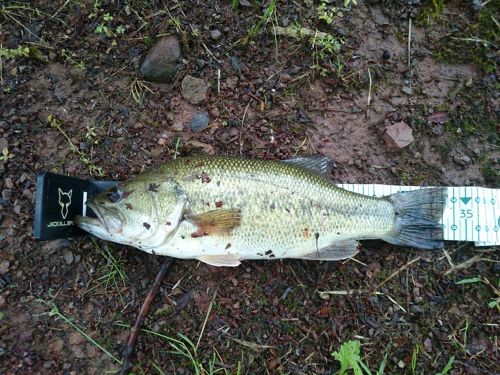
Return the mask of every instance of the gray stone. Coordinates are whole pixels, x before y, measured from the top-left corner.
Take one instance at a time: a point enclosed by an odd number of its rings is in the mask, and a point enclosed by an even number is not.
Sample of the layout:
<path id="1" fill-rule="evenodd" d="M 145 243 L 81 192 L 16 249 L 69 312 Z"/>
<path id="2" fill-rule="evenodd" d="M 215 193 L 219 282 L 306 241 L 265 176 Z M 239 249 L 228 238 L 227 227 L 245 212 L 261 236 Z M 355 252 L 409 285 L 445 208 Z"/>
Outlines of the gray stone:
<path id="1" fill-rule="evenodd" d="M 434 126 L 433 126 L 431 130 L 433 134 L 439 136 L 443 134 L 445 130 L 445 128 L 443 124 L 438 124 Z"/>
<path id="2" fill-rule="evenodd" d="M 210 120 L 208 112 L 204 111 L 205 112 L 196 113 L 190 121 L 189 125 L 190 129 L 194 132 L 199 132 L 207 128 Z"/>
<path id="3" fill-rule="evenodd" d="M 454 162 L 459 165 L 462 166 L 468 166 L 472 164 L 472 160 L 469 156 L 462 154 L 455 154 L 453 157 Z"/>
<path id="4" fill-rule="evenodd" d="M 220 30 L 216 29 L 210 32 L 210 36 L 212 40 L 217 41 L 219 41 L 222 37 L 222 32 Z"/>
<path id="5" fill-rule="evenodd" d="M 147 80 L 155 82 L 164 83 L 172 82 L 180 66 L 179 62 L 182 56 L 181 49 L 179 42 L 174 36 L 168 36 L 159 40 L 150 50 L 144 60 L 140 68 L 141 75 Z"/>
<path id="6" fill-rule="evenodd" d="M 69 74 L 70 78 L 72 79 L 74 83 L 76 83 L 84 81 L 86 77 L 86 70 L 84 67 L 83 69 L 77 66 L 74 66 L 70 69 Z"/>
<path id="7" fill-rule="evenodd" d="M 184 78 L 181 84 L 181 93 L 184 98 L 193 104 L 198 104 L 205 100 L 207 92 L 210 86 L 204 81 L 198 78 L 196 78 L 188 75 L 184 77 Z"/>
<path id="8" fill-rule="evenodd" d="M 413 89 L 411 87 L 407 86 L 403 86 L 401 90 L 404 94 L 408 95 L 412 95 L 413 93 Z"/>
<path id="9" fill-rule="evenodd" d="M 71 265 L 72 264 L 74 260 L 74 256 L 72 252 L 68 250 L 65 250 L 63 254 L 63 259 L 64 257 L 65 262 L 67 265 Z"/>

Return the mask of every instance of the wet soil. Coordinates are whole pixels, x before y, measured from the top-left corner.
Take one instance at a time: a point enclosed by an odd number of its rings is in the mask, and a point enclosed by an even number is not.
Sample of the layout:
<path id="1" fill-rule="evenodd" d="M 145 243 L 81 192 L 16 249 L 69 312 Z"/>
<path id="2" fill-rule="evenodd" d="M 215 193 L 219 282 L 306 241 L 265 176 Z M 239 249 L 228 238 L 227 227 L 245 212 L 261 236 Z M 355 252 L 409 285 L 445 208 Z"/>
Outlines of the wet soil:
<path id="1" fill-rule="evenodd" d="M 331 25 L 319 18 L 318 3 L 278 1 L 275 11 L 246 46 L 242 42 L 270 3 L 241 1 L 236 10 L 228 2 L 174 1 L 122 2 L 62 1 L 5 2 L 0 5 L 0 45 L 3 50 L 29 46 L 26 56 L 1 55 L 0 145 L 4 151 L 0 164 L 2 198 L 0 208 L 0 374 L 99 374 L 116 370 L 128 333 L 162 260 L 134 249 L 89 238 L 35 243 L 32 232 L 36 175 L 43 170 L 85 178 L 121 180 L 176 156 L 203 153 L 283 160 L 297 155 L 324 154 L 336 159 L 335 178 L 338 182 L 499 187 L 499 85 L 498 54 L 489 44 L 498 45 L 498 30 L 490 20 L 500 18 L 493 1 L 478 12 L 471 2 L 453 1 L 436 10 L 441 2 L 359 1 L 346 9 L 341 1 L 324 2 L 335 15 Z M 498 341 L 500 309 L 492 305 L 500 274 L 498 248 L 477 248 L 467 243 L 449 243 L 444 251 L 422 252 L 367 240 L 355 259 L 341 262 L 308 262 L 295 260 L 247 262 L 236 268 L 216 268 L 194 261 L 177 261 L 164 283 L 139 340 L 133 373 L 192 374 L 198 362 L 208 374 L 211 360 L 225 374 L 333 374 L 341 367 L 330 354 L 348 340 L 360 340 L 363 360 L 375 373 L 387 353 L 385 374 L 439 373 L 451 360 L 451 374 L 500 374 Z M 170 84 L 144 82 L 138 68 L 152 45 L 164 35 L 177 36 L 182 48 L 181 67 Z M 293 26 L 330 33 L 340 44 L 340 51 L 322 54 L 315 40 L 278 35 L 277 28 Z M 414 143 L 397 151 L 390 149 L 384 139 L 384 127 L 402 121 L 412 128 Z M 186 74 L 199 78 L 211 85 L 205 102 L 190 104 L 181 94 L 181 82 Z M 174 353 L 172 338 L 184 342 L 179 333 L 194 343 L 193 360 Z M 195 114 L 209 112 L 209 128 L 194 133 L 188 125 Z M 484 280 L 459 285 L 457 281 L 479 277 Z"/>

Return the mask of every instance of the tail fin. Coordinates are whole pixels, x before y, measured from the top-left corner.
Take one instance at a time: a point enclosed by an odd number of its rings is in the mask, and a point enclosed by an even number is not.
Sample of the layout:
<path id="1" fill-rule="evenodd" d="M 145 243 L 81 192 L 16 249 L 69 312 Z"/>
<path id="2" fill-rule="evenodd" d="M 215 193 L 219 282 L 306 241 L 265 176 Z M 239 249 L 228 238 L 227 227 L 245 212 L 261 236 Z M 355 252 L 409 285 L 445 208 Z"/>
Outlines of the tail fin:
<path id="1" fill-rule="evenodd" d="M 441 220 L 447 197 L 447 188 L 427 188 L 419 190 L 399 193 L 384 197 L 394 204 L 396 213 L 394 233 L 389 237 L 383 239 L 392 244 L 413 247 L 423 249 L 438 249 L 444 247 L 442 225 L 438 222 Z"/>

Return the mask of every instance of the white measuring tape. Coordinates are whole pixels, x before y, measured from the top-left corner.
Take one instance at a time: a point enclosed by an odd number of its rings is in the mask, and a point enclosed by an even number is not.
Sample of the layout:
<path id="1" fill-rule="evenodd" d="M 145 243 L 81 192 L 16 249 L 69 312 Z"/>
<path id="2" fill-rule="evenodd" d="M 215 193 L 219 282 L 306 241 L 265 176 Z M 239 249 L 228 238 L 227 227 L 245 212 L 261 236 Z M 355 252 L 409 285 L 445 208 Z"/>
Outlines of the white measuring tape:
<path id="1" fill-rule="evenodd" d="M 476 187 L 448 187 L 447 201 L 441 222 L 443 226 L 445 241 L 468 241 L 475 242 L 475 246 L 489 246 L 500 245 L 500 190 Z M 341 188 L 366 195 L 379 197 L 396 193 L 402 191 L 418 190 L 422 187 L 412 186 L 384 185 L 375 184 L 338 184 Z"/>

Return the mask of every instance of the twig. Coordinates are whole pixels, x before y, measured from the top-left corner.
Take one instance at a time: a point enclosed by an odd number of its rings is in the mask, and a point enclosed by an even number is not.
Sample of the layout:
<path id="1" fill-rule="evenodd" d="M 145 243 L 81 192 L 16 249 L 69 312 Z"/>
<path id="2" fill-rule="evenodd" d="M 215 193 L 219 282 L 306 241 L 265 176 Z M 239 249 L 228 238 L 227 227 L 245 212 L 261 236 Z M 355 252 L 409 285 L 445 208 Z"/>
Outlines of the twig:
<path id="1" fill-rule="evenodd" d="M 412 264 L 420 260 L 421 258 L 422 257 L 418 257 L 413 260 L 409 262 L 403 266 L 398 269 L 398 270 L 394 272 L 381 283 L 375 288 L 378 289 L 384 285 L 389 281 L 396 276 L 402 271 L 409 267 Z"/>
<path id="2" fill-rule="evenodd" d="M 122 354 L 123 363 L 119 375 L 126 375 L 131 368 L 132 367 L 131 358 L 136 343 L 143 323 L 150 309 L 151 304 L 157 295 L 159 291 L 161 283 L 170 268 L 174 258 L 167 257 L 161 267 L 147 296 L 142 305 L 134 325 L 129 336 L 126 346 Z"/>
<path id="3" fill-rule="evenodd" d="M 371 73 L 369 67 L 366 69 L 368 70 L 369 84 L 369 89 L 368 93 L 367 102 L 366 117 L 368 117 L 368 114 L 371 103 L 372 82 L 372 78 Z"/>
<path id="4" fill-rule="evenodd" d="M 243 114 L 242 121 L 240 129 L 239 139 L 240 155 L 241 157 L 243 149 L 242 136 L 244 123 L 247 111 L 249 107 L 250 103 L 251 102 L 249 102 L 246 107 Z"/>
<path id="5" fill-rule="evenodd" d="M 208 307 L 205 319 L 199 336 L 196 344 L 195 351 L 198 349 L 202 337 L 210 314 L 217 294 L 217 289 L 215 290 L 210 303 Z"/>
<path id="6" fill-rule="evenodd" d="M 411 33 L 412 19 L 413 18 L 409 17 L 408 38 L 408 65 L 410 68 L 411 64 Z"/>

